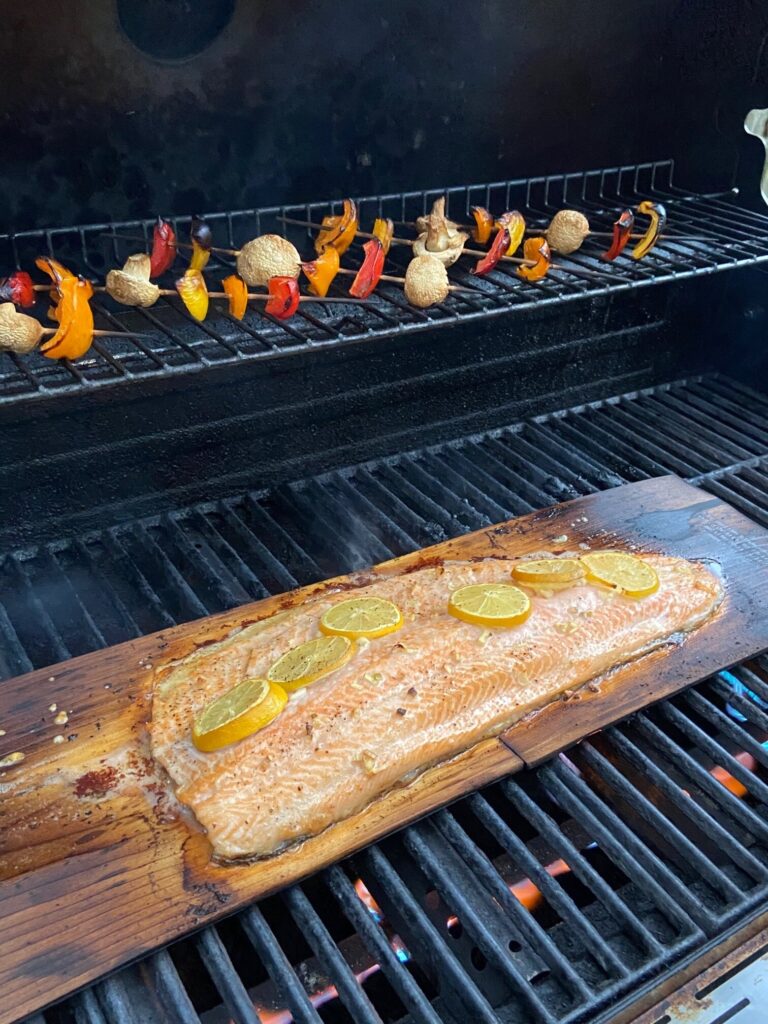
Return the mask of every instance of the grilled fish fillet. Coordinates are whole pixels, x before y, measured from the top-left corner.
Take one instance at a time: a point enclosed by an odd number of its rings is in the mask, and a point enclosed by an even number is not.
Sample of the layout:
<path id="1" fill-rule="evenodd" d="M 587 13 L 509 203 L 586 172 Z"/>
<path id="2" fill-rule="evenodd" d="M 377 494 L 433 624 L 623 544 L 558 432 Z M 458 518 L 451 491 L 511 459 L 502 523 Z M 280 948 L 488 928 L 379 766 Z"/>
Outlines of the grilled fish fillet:
<path id="1" fill-rule="evenodd" d="M 291 647 L 318 635 L 318 619 L 329 606 L 350 596 L 350 591 L 322 594 L 296 608 L 256 624 L 169 667 L 155 687 L 150 733 L 153 754 L 173 780 L 178 798 L 190 807 L 207 832 L 217 855 L 226 859 L 271 855 L 290 842 L 319 833 L 328 826 L 358 812 L 395 785 L 497 733 L 568 688 L 575 688 L 705 621 L 723 597 L 719 579 L 702 564 L 671 557 L 644 555 L 659 575 L 660 588 L 651 596 L 635 601 L 585 582 L 532 598 L 533 612 L 522 626 L 491 631 L 459 621 L 446 612 L 450 592 L 465 584 L 509 581 L 513 560 L 450 562 L 399 576 L 383 577 L 354 591 L 355 595 L 387 597 L 401 608 L 406 624 L 397 632 L 361 645 L 349 662 L 327 677 L 293 694 L 282 714 L 261 731 L 216 753 L 199 753 L 190 741 L 192 720 L 212 700 L 248 676 L 265 674 L 274 660 Z"/>

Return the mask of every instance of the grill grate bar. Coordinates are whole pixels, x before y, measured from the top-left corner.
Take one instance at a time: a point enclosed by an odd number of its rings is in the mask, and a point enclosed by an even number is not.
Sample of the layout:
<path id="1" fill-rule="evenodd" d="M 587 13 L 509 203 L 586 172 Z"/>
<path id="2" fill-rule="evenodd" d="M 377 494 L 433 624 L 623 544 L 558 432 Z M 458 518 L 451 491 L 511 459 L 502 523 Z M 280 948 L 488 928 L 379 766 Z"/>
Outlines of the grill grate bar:
<path id="1" fill-rule="evenodd" d="M 662 946 L 643 923 L 618 896 L 602 877 L 592 867 L 584 856 L 559 828 L 552 817 L 526 793 L 524 789 L 513 777 L 502 782 L 502 787 L 507 797 L 559 854 L 580 881 L 592 892 L 608 913 L 626 931 L 645 953 L 655 958 L 661 954 Z M 539 775 L 560 804 L 567 796 L 567 787 L 555 773 L 556 765 L 547 765 Z M 637 870 L 638 866 L 622 853 L 625 863 L 632 863 L 632 869 Z M 610 853 L 618 859 L 616 850 L 601 842 Z M 643 881 L 647 886 L 654 882 L 649 874 Z"/>
<path id="2" fill-rule="evenodd" d="M 113 556 L 116 578 L 121 578 L 134 584 L 141 599 L 149 604 L 162 626 L 172 626 L 176 620 L 170 615 L 149 582 L 129 555 L 119 538 L 117 529 L 107 530 L 103 535 L 106 547 L 110 550 Z"/>
<path id="3" fill-rule="evenodd" d="M 441 460 L 455 473 L 471 483 L 478 492 L 489 496 L 503 512 L 503 517 L 515 516 L 534 511 L 537 506 L 523 499 L 520 494 L 508 488 L 499 480 L 481 466 L 482 456 L 478 459 L 469 459 L 462 451 L 455 449 L 448 449 Z"/>
<path id="4" fill-rule="evenodd" d="M 547 933 L 523 907 L 519 900 L 512 895 L 508 886 L 504 885 L 492 863 L 469 837 L 449 811 L 440 811 L 432 819 L 437 830 L 457 851 L 468 866 L 472 874 L 485 888 L 523 938 L 529 943 L 533 950 L 558 978 L 565 988 L 581 1000 L 589 998 L 589 988 L 568 962 L 564 960 L 556 946 Z M 459 918 L 464 921 L 464 915 Z"/>
<path id="5" fill-rule="evenodd" d="M 261 1024 L 254 1009 L 250 996 L 235 969 L 224 945 L 215 929 L 206 927 L 200 934 L 197 945 L 201 959 L 220 993 L 227 1009 L 238 1024 Z"/>
<path id="6" fill-rule="evenodd" d="M 768 769 L 768 750 L 747 731 L 735 725 L 733 719 L 712 702 L 703 696 L 703 688 L 686 692 L 681 698 L 690 708 L 693 713 L 704 719 L 718 729 L 720 733 L 724 734 L 737 749 L 743 749 L 753 757 L 764 769 Z"/>
<path id="7" fill-rule="evenodd" d="M 318 578 L 321 574 L 320 569 L 299 546 L 264 510 L 252 496 L 248 494 L 246 501 L 248 518 L 253 521 L 254 528 L 245 522 L 242 514 L 232 506 L 227 508 L 228 515 L 234 525 L 238 538 L 245 539 L 245 547 L 254 559 L 266 566 L 270 575 L 287 590 L 297 586 L 297 577 L 286 569 L 283 564 L 259 539 L 257 532 L 275 537 L 284 550 L 290 554 L 290 560 L 292 564 L 298 563 L 304 575 L 308 578 Z"/>
<path id="8" fill-rule="evenodd" d="M 392 490 L 384 486 L 370 470 L 363 468 L 355 472 L 354 477 L 355 489 L 361 493 L 371 493 L 371 500 L 375 500 L 376 507 L 382 510 L 392 522 L 401 523 L 403 532 L 408 531 L 407 535 L 413 538 L 414 548 L 438 541 L 446 535 L 435 525 L 413 510 Z"/>
<path id="9" fill-rule="evenodd" d="M 510 827 L 490 805 L 484 795 L 474 794 L 468 798 L 469 805 L 478 819 L 498 841 L 526 877 L 530 878 L 549 904 L 581 940 L 584 949 L 593 957 L 607 977 L 626 978 L 630 970 L 613 951 L 588 918 L 580 912 L 578 907 L 567 893 L 549 874 Z"/>
<path id="10" fill-rule="evenodd" d="M 0 651 L 0 671 L 5 679 L 34 670 L 33 664 L 12 623 L 4 606 L 0 602 L 0 634 L 3 638 L 3 647 Z"/>
<path id="11" fill-rule="evenodd" d="M 226 566 L 228 572 L 241 590 L 247 595 L 240 603 L 268 596 L 268 590 L 244 560 L 235 546 L 229 542 L 215 526 L 212 517 L 205 516 L 199 509 L 195 509 L 190 519 L 195 530 L 206 542 L 209 549 L 214 552 L 219 563 Z M 234 512 L 230 512 L 229 518 L 238 535 L 247 546 L 251 540 L 251 534 Z M 280 564 L 281 575 L 285 581 L 287 575 Z M 286 584 L 288 588 L 296 586 L 295 582 Z"/>
<path id="12" fill-rule="evenodd" d="M 726 768 L 732 776 L 738 780 L 753 797 L 768 806 L 768 786 L 752 772 L 748 771 L 741 763 L 686 716 L 671 701 L 659 705 L 658 712 L 685 735 L 693 741 L 698 749 L 708 754 L 716 765 Z M 716 803 L 724 803 L 731 818 L 735 819 L 756 837 L 768 842 L 768 825 L 746 804 L 718 782 L 689 754 L 677 744 L 674 753 L 691 777 L 695 778 L 699 787 L 710 795 Z M 637 723 L 642 730 L 653 730 L 652 739 L 658 738 L 660 730 L 646 719 Z"/>
<path id="13" fill-rule="evenodd" d="M 528 511 L 548 505 L 566 490 L 565 486 L 551 479 L 546 479 L 540 471 L 536 473 L 530 472 L 527 479 L 503 462 L 494 451 L 494 446 L 499 443 L 489 437 L 484 447 L 475 442 L 468 442 L 462 446 L 463 465 L 476 465 L 484 480 L 492 480 L 499 484 L 503 484 L 506 494 L 516 497 L 522 511 Z"/>
<path id="14" fill-rule="evenodd" d="M 226 565 L 222 563 L 212 549 L 206 547 L 197 549 L 187 537 L 175 517 L 165 514 L 161 520 L 165 552 L 172 551 L 186 579 L 197 578 L 201 581 L 196 589 L 210 592 L 212 603 L 218 606 L 228 607 L 247 602 L 250 595 L 229 572 Z"/>
<path id="15" fill-rule="evenodd" d="M 476 886 L 470 872 L 455 857 L 451 862 L 448 854 L 449 848 L 438 847 L 438 852 L 433 851 L 428 837 L 432 826 L 417 824 L 404 833 L 404 844 L 435 887 L 437 892 L 456 913 L 464 929 L 470 933 L 472 940 L 488 961 L 525 1005 L 527 1013 L 545 1024 L 549 1024 L 555 1019 L 516 965 L 514 957 L 510 957 L 508 947 L 491 927 L 493 904 L 484 904 L 473 890 Z"/>
<path id="16" fill-rule="evenodd" d="M 526 425 L 526 436 L 539 440 L 544 450 L 554 457 L 558 454 L 569 465 L 573 466 L 593 484 L 595 490 L 603 490 L 626 482 L 619 474 L 612 471 L 594 459 L 583 450 L 579 450 L 573 440 L 559 436 L 558 432 L 563 426 L 565 420 L 553 417 L 551 421 L 546 423 L 542 422 Z"/>
<path id="17" fill-rule="evenodd" d="M 11 578 L 16 587 L 24 596 L 26 603 L 34 612 L 43 628 L 46 642 L 50 649 L 50 662 L 69 660 L 72 656 L 51 617 L 39 597 L 18 557 L 14 555 L 8 555 L 5 561 L 5 566 L 11 570 Z"/>
<path id="18" fill-rule="evenodd" d="M 164 950 L 152 958 L 153 985 L 161 1005 L 167 1008 L 168 1012 L 173 1014 L 173 1020 L 179 1024 L 199 1024 L 200 1019 L 184 986 L 168 951 Z M 112 1018 L 122 1022 L 125 1018 L 118 1015 Z"/>
<path id="19" fill-rule="evenodd" d="M 545 785 L 552 790 L 559 804 L 569 813 L 578 815 L 580 820 L 586 823 L 601 848 L 631 877 L 639 877 L 645 892 L 653 896 L 656 906 L 681 935 L 695 933 L 706 919 L 695 898 L 676 877 L 637 837 L 621 818 L 600 801 L 587 785 L 558 759 L 542 768 L 541 776 Z M 578 758 L 588 764 L 599 765 L 607 782 L 614 788 L 629 793 L 631 788 L 597 751 L 587 742 L 578 747 Z M 658 954 L 659 945 L 654 938 L 652 948 Z M 630 798 L 636 810 L 637 798 L 633 793 Z M 674 895 L 676 905 L 669 903 L 669 895 Z M 663 886 L 656 879 L 663 880 Z"/>
<path id="20" fill-rule="evenodd" d="M 499 1024 L 491 1006 L 461 965 L 449 952 L 433 924 L 380 847 L 374 846 L 365 851 L 359 858 L 365 866 L 367 875 L 376 880 L 376 886 L 368 885 L 377 901 L 400 933 L 408 936 L 408 948 L 412 951 L 424 950 L 427 954 L 423 959 L 442 992 L 448 990 L 457 1004 L 463 1007 L 467 1019 L 480 1024 Z M 407 929 L 401 926 L 407 922 Z"/>
<path id="21" fill-rule="evenodd" d="M 380 964 L 388 979 L 413 1017 L 416 1024 L 440 1024 L 440 1019 L 431 1005 L 406 968 L 394 953 L 382 930 L 363 906 L 352 884 L 339 866 L 333 866 L 324 873 L 325 880 L 336 898 L 342 911 L 366 944 L 367 948 Z"/>
<path id="22" fill-rule="evenodd" d="M 323 1024 L 322 1020 L 309 999 L 305 990 L 286 955 L 266 921 L 259 907 L 256 905 L 243 912 L 241 919 L 245 932 L 259 955 L 286 1006 L 297 1024 Z"/>
<path id="23" fill-rule="evenodd" d="M 707 834 L 715 837 L 722 850 L 744 871 L 759 883 L 766 877 L 766 867 L 748 851 L 744 850 L 706 810 L 694 804 L 677 783 L 657 766 L 629 737 L 615 727 L 604 730 L 614 749 L 644 774 L 671 803 L 676 809 Z M 737 902 L 741 891 L 722 871 L 718 871 L 681 832 L 675 839 L 679 843 L 688 862 L 694 865 L 698 874 L 729 901 Z M 654 737 L 656 748 L 671 750 L 673 757 L 679 757 L 678 748 L 662 733 L 658 732 Z M 669 822 L 665 822 L 662 831 L 669 831 Z M 638 729 L 643 721 L 643 716 L 638 716 Z M 653 728 L 649 724 L 646 733 Z"/>
<path id="24" fill-rule="evenodd" d="M 332 980 L 342 1002 L 362 1024 L 381 1024 L 381 1018 L 372 1005 L 321 919 L 300 886 L 296 886 L 286 890 L 282 895 L 284 901 L 294 919 Z"/>

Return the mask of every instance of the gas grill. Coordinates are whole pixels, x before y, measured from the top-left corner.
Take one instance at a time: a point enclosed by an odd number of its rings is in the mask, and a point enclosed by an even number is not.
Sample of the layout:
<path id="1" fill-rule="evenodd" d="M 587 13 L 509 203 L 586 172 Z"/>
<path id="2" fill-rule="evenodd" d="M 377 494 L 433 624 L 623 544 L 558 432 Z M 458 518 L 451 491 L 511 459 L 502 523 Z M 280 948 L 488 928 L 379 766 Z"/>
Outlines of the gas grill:
<path id="1" fill-rule="evenodd" d="M 390 216 L 400 236 L 443 195 L 452 218 L 465 223 L 475 203 L 497 213 L 516 207 L 541 230 L 561 207 L 585 212 L 593 233 L 609 232 L 619 210 L 651 198 L 668 208 L 665 236 L 645 259 L 600 260 L 610 240 L 597 233 L 533 285 L 504 263 L 482 278 L 462 259 L 448 274 L 464 290 L 425 310 L 408 305 L 401 287 L 385 280 L 364 304 L 305 305 L 283 322 L 253 304 L 239 322 L 217 301 L 198 323 L 174 295 L 147 309 L 127 309 L 98 292 L 92 302 L 97 327 L 141 336 L 102 339 L 78 362 L 0 353 L 0 683 L 19 674 L 377 562 L 565 500 L 673 472 L 768 527 L 768 375 L 766 289 L 768 210 L 759 192 L 761 147 L 742 132 L 746 114 L 765 103 L 767 16 L 757 5 L 612 3 L 476 4 L 461 27 L 441 3 L 391 4 L 375 19 L 358 3 L 248 5 L 229 0 L 115 0 L 111 5 L 29 5 L 8 18 L 3 67 L 3 157 L 0 173 L 0 275 L 47 253 L 95 281 L 149 243 L 158 212 L 187 240 L 193 213 L 205 215 L 216 246 L 234 249 L 266 231 L 286 236 L 307 258 L 315 231 L 302 225 L 339 212 L 344 195 L 359 196 L 361 227 Z M 768 951 L 768 656 L 737 665 L 586 740 L 557 758 L 485 787 L 324 871 L 179 940 L 27 1019 L 26 1024 L 745 1024 L 764 1020 Z M 217 252 L 208 265 L 210 283 L 230 273 L 235 258 Z M 411 252 L 392 246 L 386 272 L 404 274 Z M 344 299 L 350 279 L 338 277 L 328 294 Z M 356 241 L 344 263 L 358 268 L 363 254 Z"/>

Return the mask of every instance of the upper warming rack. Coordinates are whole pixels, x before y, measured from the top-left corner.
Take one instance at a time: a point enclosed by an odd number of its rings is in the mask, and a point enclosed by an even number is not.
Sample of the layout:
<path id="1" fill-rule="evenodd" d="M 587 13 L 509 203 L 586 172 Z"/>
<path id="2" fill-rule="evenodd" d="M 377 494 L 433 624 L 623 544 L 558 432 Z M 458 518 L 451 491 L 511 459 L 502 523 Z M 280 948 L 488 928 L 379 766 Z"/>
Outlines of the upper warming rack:
<path id="1" fill-rule="evenodd" d="M 452 282 L 470 290 L 453 292 L 445 302 L 422 311 L 407 304 L 400 285 L 382 282 L 366 304 L 303 305 L 291 320 L 280 322 L 252 304 L 242 322 L 230 317 L 221 302 L 213 303 L 204 323 L 193 320 L 176 297 L 163 297 L 150 310 L 128 309 L 99 293 L 92 302 L 97 328 L 141 332 L 143 338 L 97 338 L 87 357 L 75 363 L 48 360 L 36 353 L 28 356 L 0 354 L 0 404 L 203 370 L 211 366 L 266 359 L 448 325 L 716 272 L 768 260 L 768 217 L 737 206 L 732 190 L 703 195 L 689 193 L 675 186 L 672 160 L 619 168 L 358 199 L 361 227 L 368 229 L 376 216 L 408 223 L 429 210 L 435 198 L 446 194 L 448 216 L 466 222 L 470 205 L 483 205 L 496 214 L 513 207 L 523 212 L 530 225 L 544 227 L 555 212 L 565 206 L 584 211 L 594 232 L 609 232 L 619 209 L 649 198 L 664 203 L 668 213 L 667 233 L 688 236 L 687 240 L 662 239 L 647 257 L 638 263 L 626 254 L 608 266 L 598 258 L 610 239 L 591 236 L 573 256 L 555 256 L 560 269 L 551 269 L 545 279 L 532 285 L 516 277 L 514 264 L 502 263 L 483 279 L 470 274 L 475 261 L 466 257 L 448 270 Z M 121 266 L 128 255 L 145 247 L 123 235 L 141 236 L 151 243 L 152 221 L 132 221 L 0 235 L 0 274 L 16 268 L 33 270 L 35 257 L 47 252 L 84 275 L 102 280 L 110 268 Z M 339 200 L 205 215 L 217 246 L 235 248 L 256 236 L 270 231 L 288 236 L 307 260 L 312 255 L 311 229 L 286 225 L 282 217 L 319 222 L 325 214 L 340 212 Z M 411 254 L 408 247 L 391 247 L 386 273 L 402 276 Z M 346 266 L 360 266 L 362 240 L 357 240 L 345 259 Z M 171 220 L 181 240 L 189 236 L 190 217 Z M 345 296 L 350 278 L 339 277 L 328 294 Z M 223 276 L 231 271 L 234 259 L 217 256 Z M 48 301 L 42 298 L 33 312 L 44 321 Z M 216 280 L 217 263 L 208 263 L 211 283 Z M 414 230 L 398 225 L 397 234 L 411 236 Z"/>

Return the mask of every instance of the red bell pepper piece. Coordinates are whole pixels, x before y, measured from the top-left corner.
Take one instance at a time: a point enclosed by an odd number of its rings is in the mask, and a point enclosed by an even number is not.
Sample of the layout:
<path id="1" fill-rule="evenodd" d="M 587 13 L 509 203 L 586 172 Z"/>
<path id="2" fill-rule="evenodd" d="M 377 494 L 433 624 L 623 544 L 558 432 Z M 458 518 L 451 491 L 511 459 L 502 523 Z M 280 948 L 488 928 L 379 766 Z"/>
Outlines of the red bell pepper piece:
<path id="1" fill-rule="evenodd" d="M 385 259 L 384 248 L 380 240 L 376 238 L 370 240 L 363 245 L 365 256 L 364 260 L 348 291 L 354 297 L 364 299 L 368 297 L 375 289 L 383 272 Z"/>
<path id="2" fill-rule="evenodd" d="M 487 254 L 481 259 L 477 263 L 472 273 L 476 275 L 481 276 L 487 273 L 494 268 L 505 254 L 510 243 L 510 236 L 507 227 L 502 227 L 498 232 Z"/>
<path id="3" fill-rule="evenodd" d="M 0 280 L 0 301 L 9 301 L 19 307 L 28 308 L 34 305 L 35 299 L 33 282 L 29 274 L 22 271 L 17 271 L 8 277 Z"/>
<path id="4" fill-rule="evenodd" d="M 626 246 L 629 240 L 634 225 L 635 217 L 633 211 L 628 208 L 622 211 L 619 217 L 613 224 L 613 235 L 611 244 L 608 250 L 601 254 L 601 259 L 605 261 L 612 261 L 618 257 Z"/>
<path id="5" fill-rule="evenodd" d="M 265 306 L 265 311 L 281 320 L 287 320 L 298 310 L 300 296 L 298 284 L 295 278 L 288 276 L 275 276 L 270 278 L 267 284 L 270 297 Z"/>
<path id="6" fill-rule="evenodd" d="M 159 217 L 153 229 L 153 242 L 150 265 L 150 278 L 156 278 L 169 270 L 175 259 L 177 251 L 175 233 L 170 223 Z"/>

